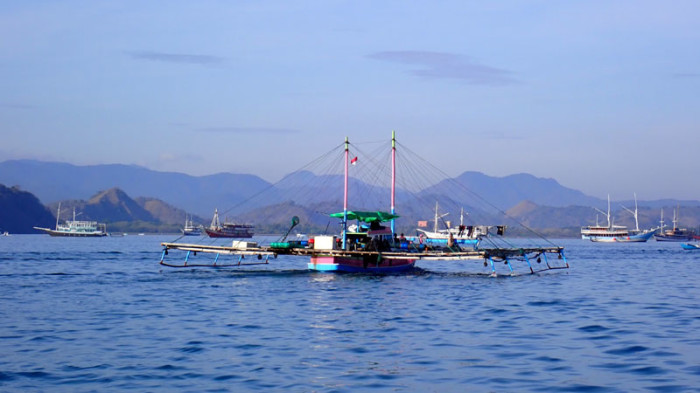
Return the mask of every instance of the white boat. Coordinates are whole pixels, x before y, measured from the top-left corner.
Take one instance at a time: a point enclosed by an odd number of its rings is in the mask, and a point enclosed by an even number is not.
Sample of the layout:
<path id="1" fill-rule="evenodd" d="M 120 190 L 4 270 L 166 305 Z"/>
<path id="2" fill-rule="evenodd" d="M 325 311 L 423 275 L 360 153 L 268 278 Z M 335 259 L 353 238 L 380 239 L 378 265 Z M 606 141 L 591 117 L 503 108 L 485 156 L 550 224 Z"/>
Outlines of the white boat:
<path id="1" fill-rule="evenodd" d="M 636 194 L 635 195 L 635 210 L 633 211 L 623 206 L 624 209 L 630 212 L 634 215 L 637 229 L 630 231 L 626 226 L 614 225 L 611 220 L 610 209 L 610 198 L 608 194 L 608 209 L 606 213 L 596 208 L 597 211 L 606 215 L 607 219 L 607 226 L 601 226 L 597 223 L 593 226 L 582 227 L 581 231 L 582 239 L 588 239 L 594 242 L 603 242 L 607 243 L 622 242 L 646 242 L 655 234 L 655 229 L 642 231 L 639 229 L 638 220 Z"/>
<path id="2" fill-rule="evenodd" d="M 191 217 L 188 221 L 187 216 L 185 218 L 185 224 L 181 231 L 184 236 L 199 236 L 202 234 L 201 229 L 201 227 L 195 226 Z"/>
<path id="3" fill-rule="evenodd" d="M 460 221 L 459 227 L 451 227 L 449 226 L 445 229 L 439 229 L 439 220 L 450 213 L 440 215 L 438 202 L 436 202 L 435 209 L 435 213 L 433 231 L 429 231 L 418 228 L 419 236 L 419 240 L 428 244 L 435 244 L 446 245 L 450 240 L 450 235 L 455 244 L 462 245 L 468 245 L 476 248 L 483 237 L 489 236 L 489 226 L 465 226 L 463 220 L 464 212 L 461 208 Z M 503 234 L 503 227 L 499 227 L 499 234 Z"/>
<path id="4" fill-rule="evenodd" d="M 43 231 L 54 237 L 100 237 L 107 236 L 106 224 L 95 222 L 97 221 L 80 221 L 76 220 L 76 211 L 74 207 L 73 212 L 73 220 L 66 220 L 64 224 L 60 224 L 60 220 L 61 204 L 59 203 L 56 220 L 56 225 L 55 229 L 36 227 L 33 228 L 35 229 Z"/>

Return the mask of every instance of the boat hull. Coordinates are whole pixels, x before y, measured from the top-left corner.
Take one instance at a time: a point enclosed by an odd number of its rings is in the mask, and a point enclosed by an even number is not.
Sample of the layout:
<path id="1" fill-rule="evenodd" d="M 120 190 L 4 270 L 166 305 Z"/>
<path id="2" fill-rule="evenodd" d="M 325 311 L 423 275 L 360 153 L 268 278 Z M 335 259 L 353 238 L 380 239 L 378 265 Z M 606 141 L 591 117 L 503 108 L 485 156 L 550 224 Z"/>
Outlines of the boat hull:
<path id="1" fill-rule="evenodd" d="M 654 234 L 654 232 L 641 233 L 643 234 L 620 236 L 589 236 L 589 240 L 594 242 L 611 243 L 616 243 L 639 242 L 645 242 L 649 240 Z"/>
<path id="2" fill-rule="evenodd" d="M 95 232 L 72 232 L 58 231 L 46 228 L 41 228 L 35 227 L 35 229 L 43 231 L 47 233 L 53 237 L 103 237 L 108 236 L 106 232 L 99 231 Z"/>
<path id="3" fill-rule="evenodd" d="M 683 249 L 688 250 L 700 250 L 700 244 L 686 243 L 684 243 L 681 245 Z"/>
<path id="4" fill-rule="evenodd" d="M 364 273 L 375 273 L 379 274 L 398 273 L 412 270 L 415 266 L 415 260 L 411 259 L 403 259 L 383 258 L 375 256 L 359 257 L 337 256 L 327 255 L 311 256 L 308 266 L 310 270 L 325 272 L 341 272 Z"/>
<path id="5" fill-rule="evenodd" d="M 693 236 L 691 235 L 655 235 L 655 239 L 656 241 L 665 242 L 687 242 L 693 240 Z"/>
<path id="6" fill-rule="evenodd" d="M 235 232 L 237 233 L 231 232 L 221 231 L 206 229 L 205 231 L 208 236 L 212 238 L 252 238 L 254 233 L 246 232 Z"/>

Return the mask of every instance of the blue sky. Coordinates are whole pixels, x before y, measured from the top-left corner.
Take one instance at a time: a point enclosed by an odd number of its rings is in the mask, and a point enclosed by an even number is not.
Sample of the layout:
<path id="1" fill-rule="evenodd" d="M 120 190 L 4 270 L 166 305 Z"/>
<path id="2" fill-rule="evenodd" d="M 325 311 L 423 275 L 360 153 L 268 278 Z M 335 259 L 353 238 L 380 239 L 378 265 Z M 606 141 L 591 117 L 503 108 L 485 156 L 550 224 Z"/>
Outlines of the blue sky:
<path id="1" fill-rule="evenodd" d="M 121 163 L 200 175 L 222 172 L 253 173 L 273 182 L 350 137 L 351 142 L 386 140 L 395 129 L 399 141 L 454 177 L 468 170 L 499 176 L 527 172 L 601 198 L 630 199 L 635 191 L 640 199 L 674 198 L 700 199 L 698 143 L 700 136 L 700 2 L 694 1 L 401 1 L 37 1 L 0 1 L 0 160 L 30 158 L 79 164 Z"/>

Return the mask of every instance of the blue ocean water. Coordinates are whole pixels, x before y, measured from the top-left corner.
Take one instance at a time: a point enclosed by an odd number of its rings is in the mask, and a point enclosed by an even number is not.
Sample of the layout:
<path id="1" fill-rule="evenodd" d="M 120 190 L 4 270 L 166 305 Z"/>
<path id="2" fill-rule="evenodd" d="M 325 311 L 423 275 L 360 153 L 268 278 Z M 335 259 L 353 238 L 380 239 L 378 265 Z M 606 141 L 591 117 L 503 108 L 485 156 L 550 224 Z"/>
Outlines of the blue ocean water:
<path id="1" fill-rule="evenodd" d="M 410 274 L 381 276 L 308 272 L 305 259 L 284 257 L 244 269 L 176 269 L 160 267 L 160 242 L 172 239 L 159 236 L 128 236 L 120 238 L 64 239 L 38 235 L 17 235 L 0 239 L 0 391 L 7 392 L 173 392 L 225 392 L 258 391 L 312 392 L 389 391 L 461 392 L 465 391 L 612 392 L 648 391 L 659 392 L 700 391 L 700 309 L 699 305 L 700 251 L 683 251 L 678 243 L 599 244 L 577 239 L 556 241 L 564 247 L 572 269 L 529 275 L 489 277 L 479 261 L 417 263 L 422 269 Z"/>

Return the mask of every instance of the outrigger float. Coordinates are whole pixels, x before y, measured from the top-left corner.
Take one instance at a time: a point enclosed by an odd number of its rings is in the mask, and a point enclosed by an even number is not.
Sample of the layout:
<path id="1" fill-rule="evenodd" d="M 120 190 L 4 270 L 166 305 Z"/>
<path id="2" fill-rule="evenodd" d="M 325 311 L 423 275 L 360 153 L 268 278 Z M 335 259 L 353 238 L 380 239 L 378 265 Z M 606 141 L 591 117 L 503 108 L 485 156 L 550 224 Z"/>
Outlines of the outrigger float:
<path id="1" fill-rule="evenodd" d="M 285 241 L 291 231 L 300 221 L 295 215 L 287 233 L 277 242 L 273 242 L 268 246 L 262 246 L 250 241 L 235 241 L 229 246 L 194 244 L 171 242 L 163 242 L 160 265 L 177 268 L 208 267 L 233 267 L 268 264 L 279 256 L 309 257 L 308 269 L 315 271 L 384 274 L 402 273 L 414 269 L 416 261 L 442 261 L 481 260 L 486 268 L 490 265 L 491 275 L 496 276 L 496 265 L 502 263 L 507 266 L 511 275 L 516 275 L 515 262 L 524 262 L 532 274 L 549 270 L 570 268 L 562 247 L 556 246 L 547 247 L 475 248 L 462 249 L 454 239 L 449 239 L 445 245 L 415 243 L 396 237 L 395 220 L 398 216 L 395 210 L 396 163 L 395 159 L 396 141 L 393 133 L 391 163 L 392 175 L 390 212 L 374 211 L 354 211 L 348 209 L 348 139 L 345 140 L 344 208 L 342 212 L 329 215 L 341 219 L 342 231 L 340 236 L 315 236 L 305 240 Z M 166 257 L 173 251 L 185 252 L 184 261 L 179 263 L 166 262 Z M 213 259 L 203 263 L 192 259 L 199 253 L 214 254 Z M 219 261 L 222 256 L 233 256 L 225 261 Z M 357 221 L 355 225 L 349 225 L 349 221 Z M 391 223 L 388 228 L 382 223 Z"/>

